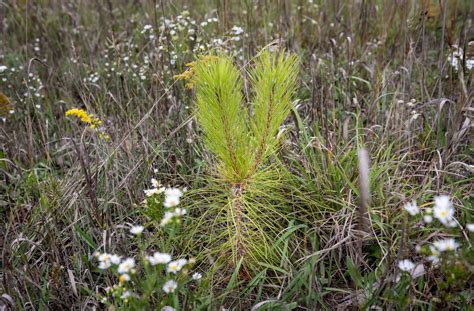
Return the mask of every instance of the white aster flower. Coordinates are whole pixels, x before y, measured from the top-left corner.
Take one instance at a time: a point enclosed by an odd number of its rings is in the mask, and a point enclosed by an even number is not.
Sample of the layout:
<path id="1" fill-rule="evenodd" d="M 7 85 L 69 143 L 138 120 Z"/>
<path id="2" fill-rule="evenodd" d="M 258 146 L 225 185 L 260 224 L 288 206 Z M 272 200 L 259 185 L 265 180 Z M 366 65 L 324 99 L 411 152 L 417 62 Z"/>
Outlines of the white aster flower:
<path id="1" fill-rule="evenodd" d="M 133 225 L 130 229 L 130 233 L 134 235 L 140 235 L 144 230 L 144 226 L 138 225 L 134 226 Z"/>
<path id="2" fill-rule="evenodd" d="M 427 215 L 423 216 L 423 219 L 425 223 L 431 223 L 433 221 L 433 217 L 430 215 Z"/>
<path id="3" fill-rule="evenodd" d="M 154 195 L 155 194 L 159 194 L 159 192 L 160 194 L 159 189 L 155 188 L 151 188 L 153 189 L 145 189 L 144 191 L 145 195 L 149 197 Z"/>
<path id="4" fill-rule="evenodd" d="M 152 178 L 151 181 L 151 183 L 154 188 L 158 188 L 160 186 L 160 182 L 158 181 L 154 178 Z"/>
<path id="5" fill-rule="evenodd" d="M 435 196 L 435 205 L 433 209 L 433 213 L 435 218 L 437 218 L 442 224 L 446 225 L 451 221 L 454 214 L 454 210 L 452 206 L 452 204 L 449 198 L 449 196 L 443 195 L 439 196 Z"/>
<path id="6" fill-rule="evenodd" d="M 147 256 L 147 260 L 149 261 L 151 265 L 164 264 L 165 264 L 171 261 L 171 255 L 166 253 L 155 252 L 153 255 L 154 256 Z"/>
<path id="7" fill-rule="evenodd" d="M 170 306 L 166 306 L 162 307 L 161 311 L 176 311 L 176 309 Z"/>
<path id="8" fill-rule="evenodd" d="M 166 198 L 167 197 L 175 197 L 180 198 L 183 194 L 183 192 L 178 188 L 167 188 L 165 191 Z"/>
<path id="9" fill-rule="evenodd" d="M 120 264 L 119 264 L 117 272 L 120 274 L 130 273 L 135 266 L 135 260 L 132 258 L 127 258 Z"/>
<path id="10" fill-rule="evenodd" d="M 448 251 L 452 251 L 456 250 L 459 246 L 459 243 L 456 242 L 455 239 L 451 238 L 447 238 L 449 239 L 439 240 L 434 242 L 433 244 L 436 249 L 440 252 Z"/>
<path id="11" fill-rule="evenodd" d="M 177 216 L 184 216 L 186 213 L 186 209 L 182 208 L 176 208 L 174 212 L 174 215 Z"/>
<path id="12" fill-rule="evenodd" d="M 143 226 L 139 225 L 135 226 L 132 226 L 130 229 L 130 233 L 134 235 L 139 235 L 143 232 L 144 228 Z"/>
<path id="13" fill-rule="evenodd" d="M 0 73 L 1 73 L 7 70 L 9 68 L 7 66 L 1 65 L 0 68 Z"/>
<path id="14" fill-rule="evenodd" d="M 118 265 L 120 263 L 121 259 L 121 257 L 117 255 L 113 254 L 114 255 L 110 255 L 110 262 L 113 264 Z"/>
<path id="15" fill-rule="evenodd" d="M 163 286 L 163 291 L 166 293 L 172 293 L 176 290 L 177 286 L 177 283 L 173 280 L 168 280 Z"/>
<path id="16" fill-rule="evenodd" d="M 473 69 L 474 67 L 474 58 L 469 58 L 471 59 L 467 59 L 466 62 L 466 67 L 469 71 Z"/>
<path id="17" fill-rule="evenodd" d="M 414 216 L 418 214 L 419 212 L 419 208 L 418 208 L 415 200 L 408 202 L 404 205 L 404 208 L 410 215 Z"/>
<path id="18" fill-rule="evenodd" d="M 109 261 L 102 261 L 101 263 L 100 261 L 98 268 L 103 270 L 107 269 L 111 267 L 111 262 Z"/>
<path id="19" fill-rule="evenodd" d="M 412 261 L 408 259 L 404 259 L 404 260 L 399 261 L 398 266 L 400 270 L 411 273 L 415 267 L 415 265 Z"/>
<path id="20" fill-rule="evenodd" d="M 111 255 L 107 253 L 103 253 L 98 255 L 99 266 L 98 267 L 103 270 L 108 269 L 112 264 L 111 259 Z"/>
<path id="21" fill-rule="evenodd" d="M 202 278 L 202 274 L 197 272 L 192 275 L 193 280 L 200 280 Z"/>
<path id="22" fill-rule="evenodd" d="M 173 207 L 179 205 L 180 201 L 179 197 L 175 196 L 167 196 L 164 203 L 164 206 L 167 208 Z"/>
<path id="23" fill-rule="evenodd" d="M 178 260 L 170 262 L 169 263 L 167 267 L 167 272 L 170 272 L 175 274 L 178 272 L 186 265 L 187 261 L 186 259 L 178 259 Z"/>
<path id="24" fill-rule="evenodd" d="M 474 232 L 474 223 L 469 223 L 471 224 L 467 224 L 466 227 L 468 231 L 473 232 Z"/>

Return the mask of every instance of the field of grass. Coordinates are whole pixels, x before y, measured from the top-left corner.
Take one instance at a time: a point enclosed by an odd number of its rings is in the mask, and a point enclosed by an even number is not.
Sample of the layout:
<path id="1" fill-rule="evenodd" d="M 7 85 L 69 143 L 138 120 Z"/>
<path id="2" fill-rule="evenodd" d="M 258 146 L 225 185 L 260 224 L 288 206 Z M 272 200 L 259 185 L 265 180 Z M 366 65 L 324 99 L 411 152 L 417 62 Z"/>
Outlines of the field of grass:
<path id="1" fill-rule="evenodd" d="M 473 194 L 474 3 L 468 0 L 201 0 L 7 0 L 0 3 L 0 310 L 175 310 L 472 310 L 474 305 Z"/>

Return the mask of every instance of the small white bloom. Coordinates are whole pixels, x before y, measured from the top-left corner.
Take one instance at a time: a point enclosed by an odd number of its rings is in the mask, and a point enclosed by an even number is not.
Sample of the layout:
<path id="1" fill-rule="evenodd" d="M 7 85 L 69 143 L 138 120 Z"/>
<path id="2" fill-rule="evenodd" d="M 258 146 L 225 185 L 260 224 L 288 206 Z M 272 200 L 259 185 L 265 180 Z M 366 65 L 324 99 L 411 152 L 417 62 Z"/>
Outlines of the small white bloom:
<path id="1" fill-rule="evenodd" d="M 0 73 L 1 73 L 7 70 L 9 68 L 7 66 L 1 65 L 0 68 Z"/>
<path id="2" fill-rule="evenodd" d="M 186 209 L 182 208 L 176 208 L 174 212 L 174 215 L 177 216 L 184 216 L 186 213 Z"/>
<path id="3" fill-rule="evenodd" d="M 110 262 L 113 264 L 118 265 L 120 263 L 121 259 L 121 257 L 117 255 L 113 254 L 114 255 L 110 255 Z"/>
<path id="4" fill-rule="evenodd" d="M 175 311 L 176 309 L 170 306 L 166 306 L 162 307 L 161 311 Z"/>
<path id="5" fill-rule="evenodd" d="M 178 259 L 178 260 L 170 262 L 169 263 L 167 267 L 167 272 L 170 272 L 175 274 L 178 272 L 186 265 L 187 261 L 186 259 Z"/>
<path id="6" fill-rule="evenodd" d="M 399 261 L 398 265 L 399 269 L 406 272 L 410 272 L 410 274 L 415 267 L 415 265 L 411 260 L 407 259 L 405 259 L 400 261 Z"/>
<path id="7" fill-rule="evenodd" d="M 425 223 L 431 223 L 433 221 L 433 217 L 430 215 L 427 215 L 423 216 L 423 219 Z"/>
<path id="8" fill-rule="evenodd" d="M 433 244 L 439 252 L 450 251 L 456 250 L 459 246 L 459 243 L 456 242 L 455 239 L 451 238 L 447 238 L 449 239 L 439 240 L 434 242 Z"/>
<path id="9" fill-rule="evenodd" d="M 176 290 L 177 286 L 177 283 L 173 280 L 168 280 L 163 286 L 163 291 L 166 293 L 172 293 Z"/>
<path id="10" fill-rule="evenodd" d="M 452 204 L 449 198 L 449 196 L 443 195 L 441 196 L 436 196 L 435 199 L 435 206 L 433 209 L 434 217 L 438 219 L 439 221 L 445 225 L 446 225 L 451 221 L 454 214 L 454 210 L 452 206 Z"/>
<path id="11" fill-rule="evenodd" d="M 474 232 L 474 223 L 469 223 L 471 224 L 467 224 L 466 227 L 468 230 L 468 231 L 473 232 Z"/>
<path id="12" fill-rule="evenodd" d="M 180 201 L 179 197 L 175 196 L 167 196 L 164 203 L 164 206 L 167 208 L 173 207 L 179 205 Z"/>
<path id="13" fill-rule="evenodd" d="M 471 59 L 467 59 L 466 63 L 466 67 L 469 71 L 473 69 L 474 67 L 474 58 L 469 58 Z"/>
<path id="14" fill-rule="evenodd" d="M 167 197 L 175 197 L 180 198 L 183 194 L 183 192 L 178 188 L 167 188 L 165 191 L 166 198 Z"/>
<path id="15" fill-rule="evenodd" d="M 150 197 L 154 195 L 155 194 L 159 194 L 159 190 L 156 188 L 152 188 L 154 189 L 145 189 L 144 192 L 147 197 Z"/>
<path id="16" fill-rule="evenodd" d="M 418 208 L 415 200 L 408 202 L 404 205 L 404 208 L 410 215 L 414 216 L 418 214 L 419 212 L 419 208 Z"/>
<path id="17" fill-rule="evenodd" d="M 202 278 L 202 274 L 197 272 L 192 275 L 193 280 L 200 280 Z"/>
<path id="18" fill-rule="evenodd" d="M 122 274 L 129 273 L 135 266 L 135 260 L 132 258 L 127 258 L 118 266 L 118 270 L 116 271 L 120 274 Z"/>
<path id="19" fill-rule="evenodd" d="M 147 260 L 149 261 L 151 265 L 164 264 L 165 264 L 171 261 L 171 255 L 166 253 L 155 252 L 153 255 L 154 256 L 147 256 Z"/>
<path id="20" fill-rule="evenodd" d="M 144 228 L 143 226 L 139 225 L 137 226 L 132 226 L 130 229 L 130 233 L 134 235 L 139 235 L 143 232 Z"/>
<path id="21" fill-rule="evenodd" d="M 102 261 L 104 262 L 100 262 L 98 268 L 103 270 L 107 269 L 111 267 L 111 262 L 109 261 Z"/>
<path id="22" fill-rule="evenodd" d="M 98 267 L 103 270 L 108 269 L 112 264 L 111 259 L 111 255 L 107 253 L 103 253 L 98 255 L 99 266 Z"/>
<path id="23" fill-rule="evenodd" d="M 160 182 L 158 181 L 154 178 L 152 178 L 151 181 L 151 183 L 154 188 L 158 188 L 160 186 Z"/>

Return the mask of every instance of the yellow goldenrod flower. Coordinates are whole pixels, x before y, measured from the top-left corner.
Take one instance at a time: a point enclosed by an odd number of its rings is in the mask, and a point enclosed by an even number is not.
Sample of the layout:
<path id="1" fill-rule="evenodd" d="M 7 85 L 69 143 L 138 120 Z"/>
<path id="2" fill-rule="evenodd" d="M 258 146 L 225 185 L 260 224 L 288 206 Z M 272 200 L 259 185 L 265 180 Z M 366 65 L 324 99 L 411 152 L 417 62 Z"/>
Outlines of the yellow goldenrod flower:
<path id="1" fill-rule="evenodd" d="M 85 110 L 76 108 L 73 108 L 66 111 L 65 115 L 66 117 L 71 116 L 77 117 L 81 122 L 88 124 L 90 128 L 99 132 L 99 138 L 107 140 L 111 138 L 110 137 L 104 130 L 99 127 L 103 122 L 100 118 L 96 117 L 92 114 L 88 114 Z"/>
<path id="2" fill-rule="evenodd" d="M 85 110 L 76 108 L 72 108 L 74 109 L 70 109 L 64 114 L 67 116 L 74 116 L 78 118 L 83 122 L 89 124 L 92 122 L 92 118 Z"/>

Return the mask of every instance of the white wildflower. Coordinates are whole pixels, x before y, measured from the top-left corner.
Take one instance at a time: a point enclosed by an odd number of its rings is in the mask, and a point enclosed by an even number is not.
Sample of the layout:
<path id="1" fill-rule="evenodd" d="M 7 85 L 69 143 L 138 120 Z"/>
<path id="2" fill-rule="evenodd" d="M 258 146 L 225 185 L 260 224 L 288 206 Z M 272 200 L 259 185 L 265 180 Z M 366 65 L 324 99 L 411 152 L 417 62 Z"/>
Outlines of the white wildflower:
<path id="1" fill-rule="evenodd" d="M 167 188 L 165 191 L 166 198 L 167 197 L 175 197 L 180 198 L 183 194 L 183 192 L 178 188 Z"/>
<path id="2" fill-rule="evenodd" d="M 168 280 L 163 286 L 163 291 L 166 293 L 172 293 L 176 290 L 177 286 L 177 283 L 173 280 Z"/>
<path id="3" fill-rule="evenodd" d="M 466 67 L 469 71 L 473 69 L 474 67 L 474 58 L 469 58 L 471 59 L 467 59 L 466 63 Z"/>
<path id="4" fill-rule="evenodd" d="M 117 255 L 113 254 L 114 255 L 110 255 L 110 262 L 113 264 L 118 265 L 120 263 L 121 259 L 121 257 Z"/>
<path id="5" fill-rule="evenodd" d="M 433 217 L 430 215 L 425 215 L 424 214 L 423 219 L 425 223 L 431 223 L 433 221 Z"/>
<path id="6" fill-rule="evenodd" d="M 177 216 L 184 216 L 186 213 L 186 209 L 182 208 L 176 208 L 174 212 L 174 215 Z"/>
<path id="7" fill-rule="evenodd" d="M 415 265 L 412 261 L 408 259 L 404 259 L 404 260 L 399 261 L 398 266 L 400 270 L 411 273 L 415 267 Z"/>
<path id="8" fill-rule="evenodd" d="M 175 311 L 176 309 L 170 306 L 165 306 L 161 308 L 161 311 Z"/>
<path id="9" fill-rule="evenodd" d="M 438 219 L 439 221 L 445 225 L 446 225 L 451 221 L 454 214 L 454 210 L 451 202 L 449 196 L 445 195 L 440 195 L 442 196 L 436 196 L 435 199 L 435 205 L 433 209 L 434 217 Z"/>
<path id="10" fill-rule="evenodd" d="M 147 197 L 150 197 L 156 194 L 160 194 L 159 189 L 155 188 L 151 189 L 145 189 L 144 192 Z"/>
<path id="11" fill-rule="evenodd" d="M 137 226 L 132 226 L 130 229 L 130 233 L 134 235 L 139 235 L 143 232 L 144 228 L 144 227 L 139 225 Z"/>
<path id="12" fill-rule="evenodd" d="M 165 199 L 164 206 L 167 208 L 173 207 L 179 205 L 180 201 L 179 197 L 177 196 L 167 196 Z"/>
<path id="13" fill-rule="evenodd" d="M 456 239 L 451 238 L 447 238 L 449 239 L 439 240 L 434 242 L 433 244 L 439 252 L 449 251 L 453 251 L 457 249 L 459 247 L 459 243 L 454 240 Z"/>
<path id="14" fill-rule="evenodd" d="M 410 215 L 414 216 L 418 214 L 419 212 L 419 208 L 418 208 L 415 200 L 408 202 L 404 205 L 404 208 Z"/>
<path id="15" fill-rule="evenodd" d="M 112 264 L 111 259 L 111 255 L 107 253 L 103 253 L 98 255 L 99 266 L 98 267 L 103 270 L 108 269 Z"/>
<path id="16" fill-rule="evenodd" d="M 1 65 L 0 68 L 0 73 L 1 73 L 7 70 L 9 68 L 7 66 Z"/>
<path id="17" fill-rule="evenodd" d="M 117 272 L 120 274 L 130 273 L 135 267 L 135 260 L 132 258 L 127 258 L 120 264 L 119 264 Z"/>
<path id="18" fill-rule="evenodd" d="M 202 278 L 202 274 L 197 272 L 192 275 L 193 280 L 200 280 Z"/>
<path id="19" fill-rule="evenodd" d="M 474 223 L 469 223 L 471 224 L 467 224 L 466 227 L 468 231 L 473 232 L 474 232 Z"/>
<path id="20" fill-rule="evenodd" d="M 186 265 L 187 261 L 186 259 L 178 259 L 178 260 L 170 262 L 169 263 L 167 267 L 167 272 L 170 272 L 175 274 L 178 272 Z"/>
<path id="21" fill-rule="evenodd" d="M 161 185 L 159 181 L 158 181 L 154 178 L 152 178 L 151 181 L 152 186 L 155 188 L 161 187 L 159 186 Z"/>
<path id="22" fill-rule="evenodd" d="M 171 261 L 171 255 L 166 253 L 155 252 L 153 255 L 154 256 L 147 256 L 147 260 L 149 261 L 151 265 L 164 264 L 165 264 Z"/>

